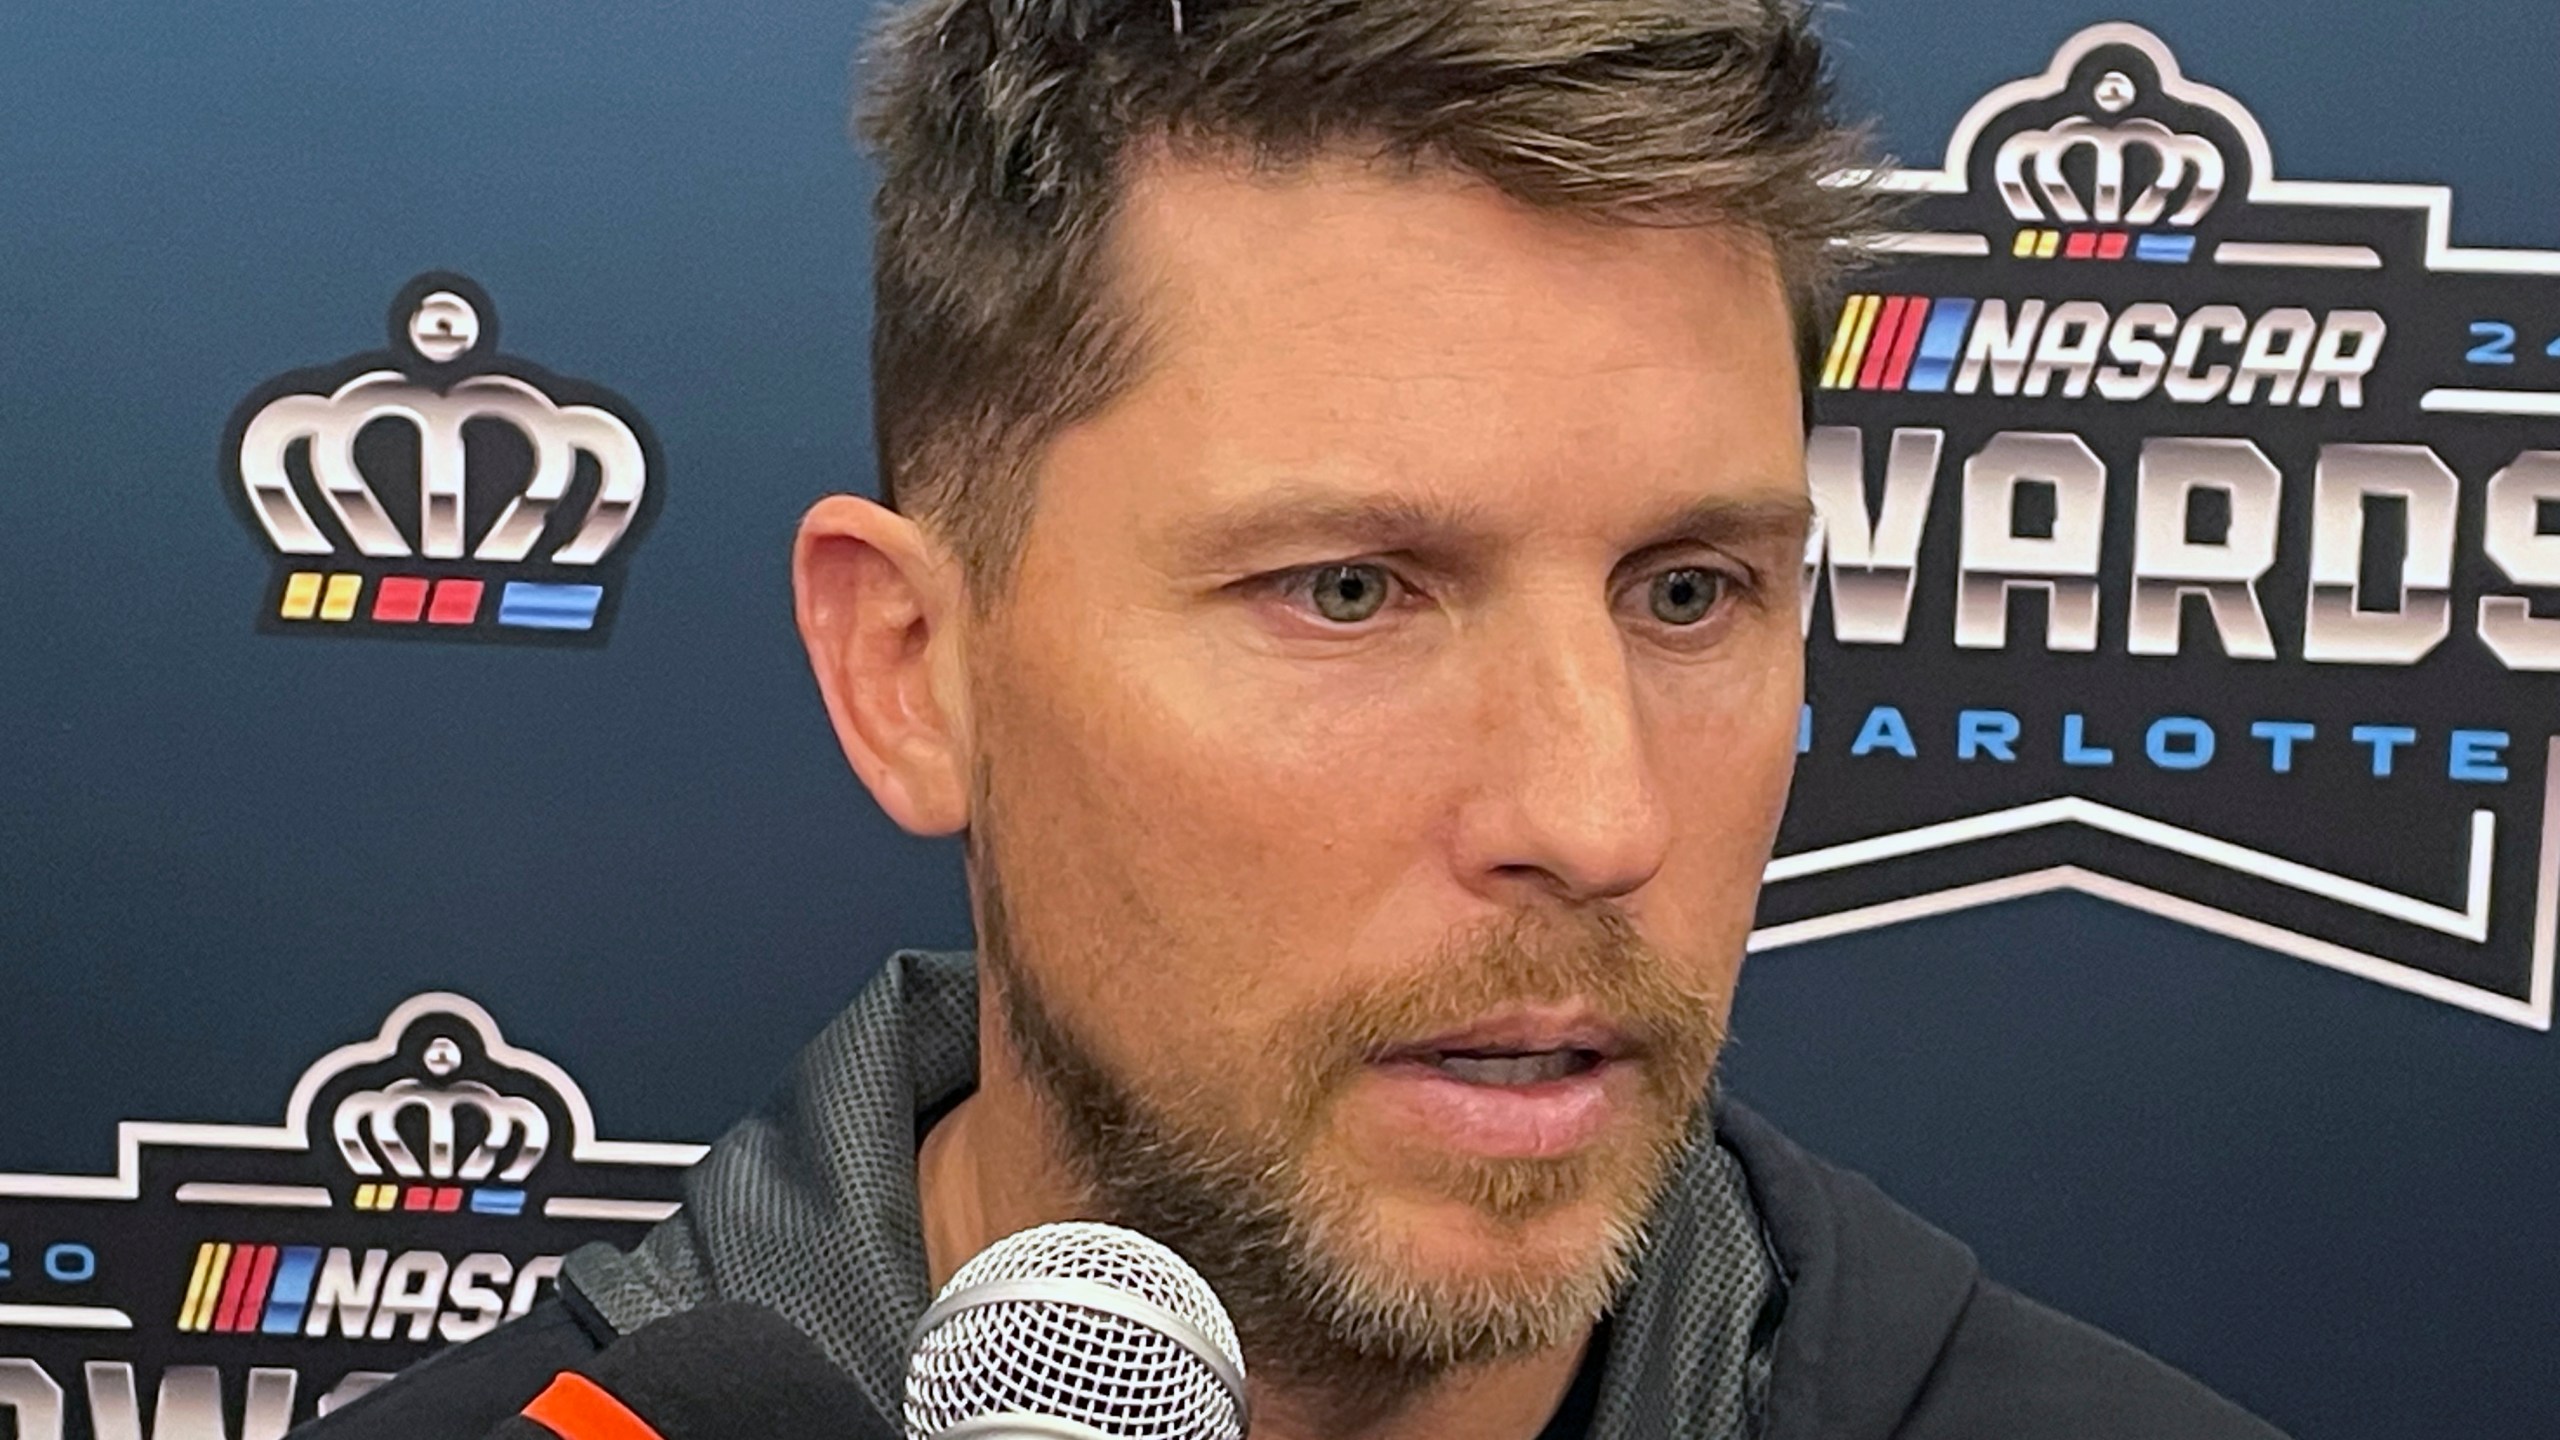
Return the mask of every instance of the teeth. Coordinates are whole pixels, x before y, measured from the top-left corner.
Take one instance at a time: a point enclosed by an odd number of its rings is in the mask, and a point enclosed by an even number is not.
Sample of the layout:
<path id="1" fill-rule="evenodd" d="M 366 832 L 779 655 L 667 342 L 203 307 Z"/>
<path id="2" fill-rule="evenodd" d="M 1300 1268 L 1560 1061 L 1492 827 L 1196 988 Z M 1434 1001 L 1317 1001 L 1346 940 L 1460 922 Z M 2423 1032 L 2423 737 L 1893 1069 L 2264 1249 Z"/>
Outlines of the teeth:
<path id="1" fill-rule="evenodd" d="M 1434 1066 L 1446 1074 L 1465 1083 L 1493 1086 L 1529 1085 L 1565 1078 L 1590 1068 L 1588 1055 L 1570 1049 L 1518 1055 L 1486 1056 L 1443 1054 L 1435 1057 Z"/>

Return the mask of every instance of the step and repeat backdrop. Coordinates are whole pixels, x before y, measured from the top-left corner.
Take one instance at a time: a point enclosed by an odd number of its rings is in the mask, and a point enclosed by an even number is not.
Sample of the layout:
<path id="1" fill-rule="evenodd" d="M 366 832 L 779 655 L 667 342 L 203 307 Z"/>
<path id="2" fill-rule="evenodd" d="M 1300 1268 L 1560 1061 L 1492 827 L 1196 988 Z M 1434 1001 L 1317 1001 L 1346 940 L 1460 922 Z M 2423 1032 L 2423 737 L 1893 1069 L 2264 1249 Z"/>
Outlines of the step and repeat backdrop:
<path id="1" fill-rule="evenodd" d="M 212 4 L 0 9 L 0 1438 L 263 1440 L 532 1305 L 566 1250 L 670 1215 L 684 1168 L 895 946 L 968 943 L 957 850 L 897 835 L 843 769 L 791 638 L 785 560 L 796 514 L 828 489 L 868 490 L 866 170 L 842 134 L 864 4 Z M 1900 158 L 1884 182 L 1910 196 L 1882 263 L 1824 321 L 1800 786 L 1769 879 L 1729 1070 L 1735 1092 L 1978 1247 L 1993 1273 L 2151 1348 L 2306 1438 L 2560 1434 L 2559 1056 L 2550 1033 L 2560 839 L 2560 17 L 2538 2 L 2447 15 L 2378 4 L 1869 2 L 1830 13 L 1847 89 Z"/>

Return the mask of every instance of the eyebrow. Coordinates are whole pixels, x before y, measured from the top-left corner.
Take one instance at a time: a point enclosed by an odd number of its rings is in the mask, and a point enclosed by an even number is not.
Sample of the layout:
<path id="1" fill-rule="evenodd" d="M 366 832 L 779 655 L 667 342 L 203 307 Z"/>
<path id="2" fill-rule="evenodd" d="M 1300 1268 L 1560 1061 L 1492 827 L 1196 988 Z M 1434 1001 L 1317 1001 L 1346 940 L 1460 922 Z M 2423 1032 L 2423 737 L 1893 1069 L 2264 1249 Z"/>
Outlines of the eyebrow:
<path id="1" fill-rule="evenodd" d="M 1282 485 L 1241 504 L 1182 522 L 1167 537 L 1180 552 L 1195 559 L 1221 560 L 1294 544 L 1335 547 L 1360 554 L 1478 548 L 1493 541 L 1493 527 L 1478 508 L 1464 501 L 1396 496 L 1357 496 Z M 1632 555 L 1674 543 L 1743 544 L 1803 535 L 1814 519 L 1813 503 L 1800 486 L 1770 484 L 1739 494 L 1698 497 L 1645 526 L 1628 550 Z"/>
<path id="2" fill-rule="evenodd" d="M 1653 537 L 1634 547 L 1639 551 L 1668 543 L 1688 540 L 1712 543 L 1749 543 L 1788 538 L 1801 538 L 1814 523 L 1815 512 L 1809 493 L 1800 485 L 1785 487 L 1772 486 L 1740 495 L 1705 497 L 1679 509 L 1649 532 Z"/>
<path id="3" fill-rule="evenodd" d="M 1225 558 L 1297 543 L 1342 546 L 1352 550 L 1385 552 L 1461 543 L 1480 538 L 1491 528 L 1477 509 L 1463 502 L 1383 495 L 1349 495 L 1285 485 L 1261 492 L 1243 503 L 1183 521 L 1168 537 L 1185 554 L 1209 558 Z"/>

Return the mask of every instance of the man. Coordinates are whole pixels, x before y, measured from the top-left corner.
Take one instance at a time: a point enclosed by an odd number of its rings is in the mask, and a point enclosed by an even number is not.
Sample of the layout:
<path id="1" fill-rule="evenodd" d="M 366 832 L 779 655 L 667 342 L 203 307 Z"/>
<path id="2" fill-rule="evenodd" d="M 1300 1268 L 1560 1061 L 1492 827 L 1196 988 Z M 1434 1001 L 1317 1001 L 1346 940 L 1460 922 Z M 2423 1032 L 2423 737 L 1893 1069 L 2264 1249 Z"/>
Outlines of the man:
<path id="1" fill-rule="evenodd" d="M 875 392 L 885 506 L 838 495 L 808 513 L 794 553 L 799 625 L 846 756 L 887 813 L 915 833 L 967 835 L 980 957 L 898 956 L 804 1056 L 775 1104 L 728 1135 L 691 1177 L 687 1210 L 626 1255 L 591 1246 L 567 1263 L 560 1300 L 323 1421 L 324 1436 L 476 1436 L 566 1366 L 654 1319 L 719 1298 L 768 1304 L 809 1332 L 869 1396 L 879 1433 L 897 1413 L 908 1333 L 934 1288 L 981 1247 L 1030 1224 L 1089 1215 L 1146 1230 L 1192 1259 L 1233 1313 L 1253 1383 L 1257 1440 L 1588 1437 L 2240 1437 L 2273 1433 L 2170 1370 L 1978 1277 L 1968 1252 L 1711 1095 L 1714 1064 L 1789 780 L 1800 697 L 1805 321 L 1871 197 L 1819 181 L 1856 156 L 1828 111 L 1819 50 L 1793 0 L 921 0 L 886 31 L 867 129 L 881 156 Z"/>

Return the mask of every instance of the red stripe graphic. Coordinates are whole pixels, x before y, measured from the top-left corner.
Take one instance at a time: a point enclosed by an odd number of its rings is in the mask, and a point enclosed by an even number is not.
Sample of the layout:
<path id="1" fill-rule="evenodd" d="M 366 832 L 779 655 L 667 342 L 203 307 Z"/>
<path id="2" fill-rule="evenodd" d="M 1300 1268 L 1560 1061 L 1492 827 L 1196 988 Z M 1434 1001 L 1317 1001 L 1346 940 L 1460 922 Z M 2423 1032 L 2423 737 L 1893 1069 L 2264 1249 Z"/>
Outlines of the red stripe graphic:
<path id="1" fill-rule="evenodd" d="M 251 1253 L 258 1247 L 243 1245 L 236 1250 L 213 1326 L 217 1333 L 234 1332 L 241 1300 L 254 1266 Z"/>
<path id="2" fill-rule="evenodd" d="M 426 617 L 429 623 L 441 625 L 468 625 L 475 622 L 483 593 L 484 583 L 475 579 L 445 578 L 435 582 L 428 605 Z"/>
<path id="3" fill-rule="evenodd" d="M 243 1331 L 253 1331 L 258 1327 L 268 1296 L 280 1251 L 277 1245 L 258 1246 L 255 1269 L 248 1286 L 243 1293 L 243 1301 L 237 1327 Z"/>
<path id="4" fill-rule="evenodd" d="M 373 612 L 374 621 L 386 623 L 416 623 L 423 615 L 429 592 L 429 581 L 422 576 L 384 576 L 377 589 Z"/>
<path id="5" fill-rule="evenodd" d="M 1884 381 L 1884 388 L 1891 391 L 1903 390 L 1931 304 L 1927 297 L 1913 297 L 1908 306 Z"/>
<path id="6" fill-rule="evenodd" d="M 1858 381 L 1857 389 L 1872 390 L 1879 388 L 1890 361 L 1891 352 L 1898 340 L 1900 328 L 1910 297 L 1893 296 L 1886 299 Z"/>

